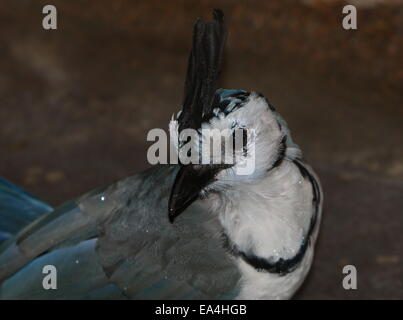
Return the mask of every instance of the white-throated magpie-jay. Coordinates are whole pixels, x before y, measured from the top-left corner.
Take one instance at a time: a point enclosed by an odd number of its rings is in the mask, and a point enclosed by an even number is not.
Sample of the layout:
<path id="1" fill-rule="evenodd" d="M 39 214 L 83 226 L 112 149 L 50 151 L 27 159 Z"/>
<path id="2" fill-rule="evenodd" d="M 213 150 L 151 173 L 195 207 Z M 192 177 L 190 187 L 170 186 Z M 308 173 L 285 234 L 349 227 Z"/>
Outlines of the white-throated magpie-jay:
<path id="1" fill-rule="evenodd" d="M 217 89 L 215 84 L 220 70 L 221 58 L 226 36 L 222 11 L 214 10 L 214 21 L 205 23 L 197 19 L 193 33 L 193 40 L 185 86 L 185 95 L 181 111 L 171 123 L 171 136 L 179 138 L 182 129 L 213 129 L 244 130 L 242 151 L 234 149 L 234 163 L 160 165 L 84 195 L 57 208 L 53 209 L 18 187 L 4 180 L 0 180 L 0 297 L 4 299 L 232 299 L 286 299 L 292 296 L 306 277 L 313 259 L 314 245 L 319 227 L 323 197 L 318 180 L 310 167 L 304 163 L 300 149 L 293 141 L 286 123 L 267 100 L 260 94 L 238 90 Z M 44 265 L 54 265 L 57 270 L 57 290 L 45 290 L 42 285 Z M 236 169 L 251 153 L 253 147 L 255 166 L 254 171 L 247 175 L 238 175 Z M 184 141 L 175 140 L 180 150 Z"/>

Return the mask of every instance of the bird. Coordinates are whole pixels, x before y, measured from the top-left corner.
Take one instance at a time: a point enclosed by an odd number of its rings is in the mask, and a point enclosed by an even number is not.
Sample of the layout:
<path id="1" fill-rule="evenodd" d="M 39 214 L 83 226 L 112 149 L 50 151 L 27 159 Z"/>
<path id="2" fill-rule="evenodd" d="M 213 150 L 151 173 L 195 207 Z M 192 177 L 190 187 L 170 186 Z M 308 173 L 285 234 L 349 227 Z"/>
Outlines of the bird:
<path id="1" fill-rule="evenodd" d="M 202 129 L 228 130 L 234 134 L 240 131 L 243 143 L 240 148 L 233 147 L 232 162 L 157 164 L 144 171 L 89 192 L 56 208 L 51 207 L 23 189 L 4 179 L 0 179 L 0 299 L 209 299 L 220 300 L 243 299 L 291 299 L 307 276 L 311 266 L 322 213 L 323 194 L 319 179 L 303 157 L 300 149 L 293 139 L 286 123 L 277 110 L 262 94 L 243 90 L 217 88 L 217 82 L 221 72 L 222 58 L 227 34 L 223 11 L 214 8 L 212 21 L 205 22 L 197 18 L 194 26 L 181 110 L 170 120 L 169 131 L 179 154 L 186 145 L 203 141 Z M 45 289 L 43 285 L 44 267 L 51 265 L 57 270 L 57 288 Z M 193 129 L 199 136 L 193 141 L 180 139 L 180 133 L 186 129 Z M 253 157 L 255 170 L 247 174 L 238 174 L 243 164 Z"/>

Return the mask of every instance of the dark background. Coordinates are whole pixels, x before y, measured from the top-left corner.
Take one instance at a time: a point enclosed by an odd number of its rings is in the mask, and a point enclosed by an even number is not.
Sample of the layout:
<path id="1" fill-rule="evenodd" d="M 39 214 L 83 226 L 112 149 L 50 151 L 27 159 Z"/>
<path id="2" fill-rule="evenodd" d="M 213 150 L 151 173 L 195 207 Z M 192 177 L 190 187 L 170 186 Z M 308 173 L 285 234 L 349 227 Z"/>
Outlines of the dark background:
<path id="1" fill-rule="evenodd" d="M 403 110 L 402 103 L 403 65 L 403 1 L 349 1 L 358 7 L 358 30 L 345 31 L 341 26 L 343 1 L 202 1 L 122 1 L 116 0 L 76 1 L 1 0 L 0 5 L 0 175 L 24 187 L 44 200 L 55 206 L 101 185 L 107 184 L 146 168 L 147 131 L 157 127 L 166 129 L 172 113 L 180 109 L 193 21 L 198 17 L 209 19 L 212 8 L 219 7 L 225 11 L 229 32 L 224 75 L 221 83 L 222 87 L 261 91 L 271 101 L 288 122 L 296 141 L 321 179 L 325 194 L 324 216 L 316 257 L 311 274 L 297 296 L 301 299 L 403 299 Z M 42 6 L 53 3 L 58 8 L 58 30 L 46 31 L 42 28 Z M 358 268 L 358 290 L 345 291 L 342 287 L 342 266 L 352 264 Z"/>

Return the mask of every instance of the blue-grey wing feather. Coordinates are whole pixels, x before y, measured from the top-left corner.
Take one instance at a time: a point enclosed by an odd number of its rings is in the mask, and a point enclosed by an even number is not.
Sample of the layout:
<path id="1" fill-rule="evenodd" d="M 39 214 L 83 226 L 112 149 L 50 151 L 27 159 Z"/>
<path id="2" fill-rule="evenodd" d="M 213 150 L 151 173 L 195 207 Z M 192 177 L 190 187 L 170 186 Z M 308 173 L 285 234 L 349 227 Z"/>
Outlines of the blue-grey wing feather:
<path id="1" fill-rule="evenodd" d="M 33 221 L 45 213 L 52 211 L 52 208 L 47 204 L 41 201 L 23 189 L 0 177 L 0 243 L 10 238 L 14 234 Z"/>
<path id="2" fill-rule="evenodd" d="M 223 247 L 221 236 L 221 229 L 217 217 L 212 216 L 197 201 L 177 218 L 172 225 L 168 220 L 168 199 L 177 168 L 173 167 L 156 167 L 151 176 L 147 172 L 136 177 L 136 182 L 125 181 L 130 185 L 137 183 L 137 188 L 133 189 L 122 188 L 126 193 L 127 205 L 111 219 L 107 221 L 101 226 L 102 231 L 98 241 L 99 245 L 98 251 L 106 270 L 113 282 L 123 289 L 130 298 L 172 298 L 222 298 L 236 290 L 239 278 L 239 274 L 232 257 L 228 255 Z"/>
<path id="3" fill-rule="evenodd" d="M 94 191 L 57 209 L 34 222 L 19 233 L 0 252 L 0 298 L 11 295 L 15 298 L 55 298 L 59 299 L 80 298 L 137 298 L 145 299 L 176 298 L 231 298 L 238 288 L 239 274 L 232 258 L 222 246 L 220 225 L 216 217 L 211 216 L 198 202 L 188 208 L 173 224 L 169 223 L 167 213 L 168 199 L 177 168 L 173 166 L 157 166 L 142 173 L 122 180 L 105 188 Z M 61 281 L 59 287 L 66 288 L 56 293 L 38 288 L 39 279 L 44 278 L 40 267 L 45 263 L 54 264 L 56 268 L 62 270 L 58 275 Z M 82 263 L 75 264 L 78 256 Z M 87 258 L 83 258 L 84 252 Z"/>

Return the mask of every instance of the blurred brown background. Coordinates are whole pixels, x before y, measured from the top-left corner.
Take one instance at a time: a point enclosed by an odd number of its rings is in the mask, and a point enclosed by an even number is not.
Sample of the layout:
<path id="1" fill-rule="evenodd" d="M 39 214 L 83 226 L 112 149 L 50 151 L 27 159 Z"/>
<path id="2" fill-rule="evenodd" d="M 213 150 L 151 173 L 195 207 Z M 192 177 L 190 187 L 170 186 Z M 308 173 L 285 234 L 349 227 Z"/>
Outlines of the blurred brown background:
<path id="1" fill-rule="evenodd" d="M 73 1 L 3 0 L 0 4 L 0 175 L 24 187 L 52 205 L 58 205 L 97 186 L 107 184 L 146 168 L 147 131 L 155 127 L 166 128 L 170 117 L 180 106 L 193 22 L 197 16 L 209 20 L 212 7 L 224 9 L 229 30 L 224 76 L 221 85 L 225 87 L 260 91 L 273 103 L 288 122 L 294 137 L 321 178 L 325 194 L 325 210 L 315 263 L 309 278 L 296 297 L 302 299 L 403 299 L 403 114 L 402 98 L 403 70 L 403 1 L 350 0 L 358 8 L 358 30 L 345 31 L 341 26 L 343 1 L 288 0 L 278 1 L 163 1 L 77 0 Z M 45 32 L 42 27 L 42 6 L 53 3 L 58 8 L 58 30 Z M 342 266 L 352 264 L 358 268 L 358 290 L 345 291 L 342 287 Z"/>

